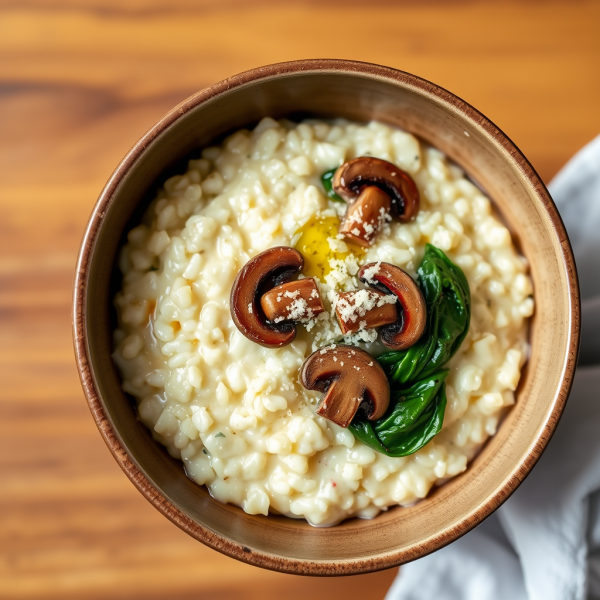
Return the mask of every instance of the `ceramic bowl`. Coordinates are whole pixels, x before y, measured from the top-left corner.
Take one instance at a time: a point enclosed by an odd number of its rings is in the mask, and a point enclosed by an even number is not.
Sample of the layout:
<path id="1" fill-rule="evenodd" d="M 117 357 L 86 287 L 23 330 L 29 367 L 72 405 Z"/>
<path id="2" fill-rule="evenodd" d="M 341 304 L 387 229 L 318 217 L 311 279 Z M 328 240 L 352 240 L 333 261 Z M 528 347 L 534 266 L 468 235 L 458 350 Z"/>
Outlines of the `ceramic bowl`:
<path id="1" fill-rule="evenodd" d="M 564 407 L 573 378 L 579 339 L 579 299 L 575 265 L 566 232 L 552 200 L 535 170 L 512 142 L 497 127 L 468 104 L 438 86 L 407 73 L 371 64 L 339 60 L 306 60 L 267 66 L 237 75 L 193 95 L 163 117 L 127 154 L 107 183 L 93 211 L 80 250 L 74 292 L 74 336 L 76 356 L 83 388 L 96 424 L 117 462 L 141 493 L 180 528 L 208 546 L 247 563 L 284 572 L 317 575 L 348 575 L 384 569 L 421 557 L 457 539 L 497 509 L 521 483 L 546 447 Z M 490 195 L 530 265 L 537 308 L 531 324 L 531 356 L 521 378 L 516 403 L 499 428 L 465 472 L 430 493 L 426 499 L 409 508 L 393 508 L 371 520 L 351 519 L 331 528 L 315 528 L 302 521 L 279 516 L 249 516 L 239 508 L 212 500 L 206 489 L 187 479 L 181 462 L 172 459 L 137 419 L 134 407 L 121 388 L 120 377 L 110 357 L 115 319 L 111 301 L 119 281 L 114 261 L 127 229 L 148 201 L 153 185 L 190 153 L 242 127 L 251 126 L 266 117 L 340 117 L 364 122 L 374 119 L 403 128 L 443 151 Z"/>

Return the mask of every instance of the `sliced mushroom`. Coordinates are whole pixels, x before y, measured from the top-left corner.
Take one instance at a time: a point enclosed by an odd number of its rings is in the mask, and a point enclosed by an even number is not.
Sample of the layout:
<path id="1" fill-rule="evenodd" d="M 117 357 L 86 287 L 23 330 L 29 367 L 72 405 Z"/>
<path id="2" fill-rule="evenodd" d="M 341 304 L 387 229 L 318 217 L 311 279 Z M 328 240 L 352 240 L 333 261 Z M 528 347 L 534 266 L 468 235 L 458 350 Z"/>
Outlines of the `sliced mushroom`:
<path id="1" fill-rule="evenodd" d="M 332 187 L 337 194 L 349 203 L 357 199 L 363 189 L 369 186 L 374 186 L 383 190 L 390 196 L 392 216 L 403 223 L 415 218 L 418 212 L 420 199 L 418 190 L 414 181 L 407 173 L 388 161 L 372 157 L 358 157 L 343 164 L 336 172 L 333 178 Z"/>
<path id="2" fill-rule="evenodd" d="M 268 320 L 274 323 L 279 323 L 285 321 L 294 321 L 299 322 L 311 320 L 325 310 L 314 278 L 306 278 L 280 285 L 265 293 L 260 299 L 261 307 Z"/>
<path id="3" fill-rule="evenodd" d="M 232 318 L 241 333 L 254 342 L 267 347 L 280 347 L 290 343 L 294 340 L 296 333 L 296 327 L 294 323 L 286 322 L 275 324 L 268 321 L 260 303 L 261 296 L 267 291 L 290 280 L 297 273 L 302 269 L 304 261 L 302 255 L 295 249 L 288 247 L 274 247 L 261 253 L 249 261 L 238 274 L 231 290 L 230 307 Z"/>
<path id="4" fill-rule="evenodd" d="M 391 292 L 397 297 L 402 309 L 400 317 L 395 323 L 383 326 L 380 330 L 381 342 L 393 350 L 402 350 L 415 344 L 424 332 L 426 321 L 426 304 L 420 289 L 410 275 L 400 268 L 389 263 L 382 262 L 380 263 L 369 263 L 363 266 L 358 273 L 358 277 L 366 284 L 380 289 L 385 292 Z"/>
<path id="5" fill-rule="evenodd" d="M 380 418 L 387 410 L 390 398 L 390 390 L 387 378 L 379 363 L 368 353 L 356 347 L 340 345 L 333 345 L 316 351 L 304 361 L 301 373 L 301 381 L 305 388 L 325 392 L 316 410 L 317 414 L 343 427 L 348 427 L 360 407 L 365 410 L 368 419 L 373 420 Z"/>
<path id="6" fill-rule="evenodd" d="M 379 327 L 396 322 L 398 318 L 398 313 L 396 305 L 396 297 L 391 294 L 386 294 L 376 289 L 365 289 L 340 293 L 336 305 L 336 315 L 343 335 L 353 333 L 362 329 Z"/>
<path id="7" fill-rule="evenodd" d="M 392 203 L 390 196 L 386 191 L 374 186 L 370 186 L 363 188 L 356 200 L 349 204 L 339 230 L 340 234 L 350 241 L 360 246 L 367 247 L 371 244 L 387 220 L 391 220 L 390 214 Z"/>

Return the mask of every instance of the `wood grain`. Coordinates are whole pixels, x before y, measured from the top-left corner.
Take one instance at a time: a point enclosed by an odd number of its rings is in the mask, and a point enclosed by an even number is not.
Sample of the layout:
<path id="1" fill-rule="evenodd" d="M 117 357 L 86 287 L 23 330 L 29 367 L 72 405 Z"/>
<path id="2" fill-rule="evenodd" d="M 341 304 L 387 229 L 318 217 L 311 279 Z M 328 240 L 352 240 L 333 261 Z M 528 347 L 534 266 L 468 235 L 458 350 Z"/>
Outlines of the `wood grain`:
<path id="1" fill-rule="evenodd" d="M 19 0 L 0 3 L 0 598 L 242 598 L 315 597 L 382 598 L 395 572 L 331 580 L 295 577 L 267 572 L 236 562 L 207 549 L 177 529 L 150 506 L 124 477 L 104 446 L 85 405 L 73 361 L 70 328 L 71 282 L 76 253 L 91 207 L 112 169 L 133 143 L 167 109 L 201 87 L 252 66 L 296 58 L 329 56 L 376 62 L 413 72 L 450 89 L 485 113 L 516 142 L 547 182 L 575 151 L 600 132 L 600 69 L 599 4 L 596 0 L 552 2 L 395 2 L 345 3 L 329 0 L 289 3 L 228 1 Z"/>

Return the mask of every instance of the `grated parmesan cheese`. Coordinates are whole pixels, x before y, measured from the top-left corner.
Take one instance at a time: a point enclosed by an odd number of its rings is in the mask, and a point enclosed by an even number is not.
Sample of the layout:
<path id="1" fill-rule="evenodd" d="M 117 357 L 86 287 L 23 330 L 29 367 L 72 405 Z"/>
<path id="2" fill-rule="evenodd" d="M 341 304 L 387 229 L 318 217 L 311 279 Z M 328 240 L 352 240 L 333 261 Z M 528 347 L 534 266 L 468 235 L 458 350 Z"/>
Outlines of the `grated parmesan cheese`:
<path id="1" fill-rule="evenodd" d="M 372 285 L 378 282 L 374 279 L 374 275 L 378 273 L 381 265 L 381 261 L 379 261 L 369 268 L 364 270 L 362 278 L 367 281 L 367 282 Z"/>
<path id="2" fill-rule="evenodd" d="M 392 304 L 396 303 L 397 299 L 396 295 L 388 294 L 383 296 L 370 290 L 363 289 L 355 292 L 353 296 L 353 302 L 349 302 L 346 298 L 338 298 L 336 305 L 336 310 L 342 320 L 347 323 L 350 322 L 355 323 L 359 317 L 364 317 L 366 313 L 376 307 L 380 308 L 386 304 Z M 367 321 L 360 321 L 361 329 L 366 328 Z"/>
<path id="3" fill-rule="evenodd" d="M 277 323 L 284 321 L 291 320 L 299 322 L 307 322 L 314 320 L 314 311 L 309 306 L 306 300 L 302 298 L 297 298 L 300 293 L 297 289 L 295 292 L 284 291 L 284 296 L 294 299 L 287 308 L 286 315 L 275 319 L 274 322 Z M 278 296 L 278 301 L 280 300 Z"/>

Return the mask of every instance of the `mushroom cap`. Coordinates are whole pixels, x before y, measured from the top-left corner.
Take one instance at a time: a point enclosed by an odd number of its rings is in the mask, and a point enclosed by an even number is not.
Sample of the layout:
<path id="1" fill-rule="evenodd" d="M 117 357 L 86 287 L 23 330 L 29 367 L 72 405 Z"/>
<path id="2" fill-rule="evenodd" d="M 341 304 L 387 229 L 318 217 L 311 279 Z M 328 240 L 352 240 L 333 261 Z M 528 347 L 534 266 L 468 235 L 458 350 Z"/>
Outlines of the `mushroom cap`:
<path id="1" fill-rule="evenodd" d="M 393 217 L 402 222 L 406 222 L 415 218 L 419 210 L 420 198 L 416 184 L 410 175 L 393 164 L 387 161 L 372 157 L 359 157 L 342 164 L 335 173 L 332 183 L 332 189 L 348 203 L 352 203 L 359 195 L 362 189 L 367 186 L 375 186 L 387 192 L 391 199 L 391 210 Z"/>
<path id="2" fill-rule="evenodd" d="M 272 288 L 288 281 L 303 268 L 304 261 L 302 255 L 296 249 L 281 246 L 269 249 L 259 254 L 246 263 L 237 275 L 232 288 L 230 298 L 230 309 L 232 318 L 239 331 L 249 339 L 263 346 L 274 348 L 283 346 L 292 342 L 296 334 L 295 324 L 291 322 L 286 322 L 275 325 L 267 320 L 260 303 L 260 298 L 267 291 Z"/>
<path id="3" fill-rule="evenodd" d="M 301 372 L 301 381 L 305 388 L 325 392 L 317 408 L 316 413 L 343 427 L 347 427 L 350 423 L 361 405 L 365 410 L 369 420 L 379 419 L 387 410 L 390 398 L 390 389 L 388 380 L 381 366 L 370 354 L 357 347 L 342 345 L 333 345 L 317 350 L 305 360 Z"/>
<path id="4" fill-rule="evenodd" d="M 391 349 L 398 350 L 406 349 L 417 342 L 425 330 L 427 316 L 425 300 L 419 287 L 409 274 L 400 268 L 389 263 L 382 262 L 380 263 L 368 263 L 361 268 L 358 275 L 362 282 L 386 292 L 391 292 L 396 295 L 401 306 L 400 317 L 395 323 L 383 326 L 379 329 L 382 343 Z"/>

